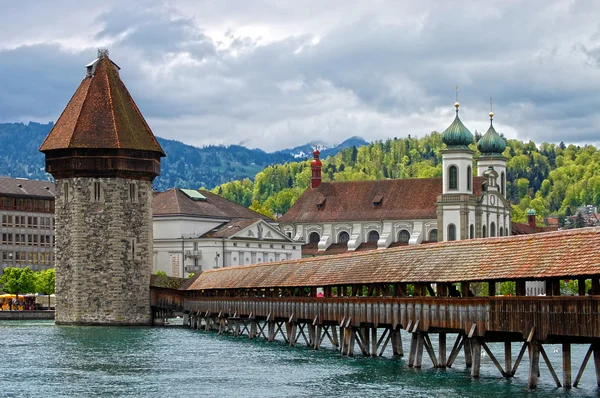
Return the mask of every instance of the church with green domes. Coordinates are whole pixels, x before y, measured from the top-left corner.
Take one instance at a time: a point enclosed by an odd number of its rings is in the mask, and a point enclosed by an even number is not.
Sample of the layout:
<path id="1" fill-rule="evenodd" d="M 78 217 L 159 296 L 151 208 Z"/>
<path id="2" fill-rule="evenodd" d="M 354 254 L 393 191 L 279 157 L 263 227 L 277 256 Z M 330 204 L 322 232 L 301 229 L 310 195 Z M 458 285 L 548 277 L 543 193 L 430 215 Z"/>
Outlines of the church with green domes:
<path id="1" fill-rule="evenodd" d="M 442 138 L 446 147 L 442 152 L 443 180 L 443 192 L 438 198 L 437 205 L 439 240 L 455 240 L 480 238 L 511 235 L 511 207 L 506 198 L 506 174 L 507 160 L 502 154 L 506 147 L 505 141 L 493 128 L 493 112 L 490 112 L 490 127 L 476 145 L 481 154 L 477 161 L 477 177 L 474 178 L 472 168 L 474 151 L 468 147 L 474 143 L 473 136 L 459 118 L 459 103 L 455 102 L 456 114 L 454 121 L 443 133 Z"/>

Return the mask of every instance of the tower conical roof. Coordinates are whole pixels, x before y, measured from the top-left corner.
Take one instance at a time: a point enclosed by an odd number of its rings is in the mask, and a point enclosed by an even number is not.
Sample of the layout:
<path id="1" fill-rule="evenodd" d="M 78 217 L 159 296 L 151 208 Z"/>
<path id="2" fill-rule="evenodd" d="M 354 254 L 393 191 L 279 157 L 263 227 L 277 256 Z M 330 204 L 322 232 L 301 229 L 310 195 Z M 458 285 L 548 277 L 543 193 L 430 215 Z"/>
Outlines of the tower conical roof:
<path id="1" fill-rule="evenodd" d="M 455 105 L 456 109 L 456 115 L 454 120 L 452 124 L 444 131 L 442 135 L 442 139 L 448 148 L 460 149 L 461 148 L 468 148 L 468 144 L 469 145 L 473 143 L 473 135 L 464 124 L 463 124 L 458 115 L 458 110 L 459 104 L 457 101 Z"/>
<path id="2" fill-rule="evenodd" d="M 482 155 L 487 156 L 502 156 L 503 151 L 506 149 L 506 144 L 504 140 L 496 131 L 493 126 L 492 119 L 494 113 L 490 112 L 490 127 L 484 135 L 479 141 L 477 146 Z"/>
<path id="3" fill-rule="evenodd" d="M 88 72 L 40 148 L 42 152 L 60 149 L 125 149 L 158 152 L 161 157 L 166 155 L 155 137 L 119 76 L 119 67 L 109 59 L 106 52 L 100 52 L 98 59 L 87 66 Z"/>

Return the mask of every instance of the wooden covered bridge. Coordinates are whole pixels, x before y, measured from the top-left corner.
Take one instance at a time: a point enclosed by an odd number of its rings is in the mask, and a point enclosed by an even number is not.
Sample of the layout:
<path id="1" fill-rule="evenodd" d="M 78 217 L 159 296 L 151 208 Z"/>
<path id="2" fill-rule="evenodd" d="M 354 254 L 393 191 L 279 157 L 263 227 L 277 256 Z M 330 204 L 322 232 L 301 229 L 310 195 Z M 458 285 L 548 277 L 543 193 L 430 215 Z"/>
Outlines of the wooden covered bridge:
<path id="1" fill-rule="evenodd" d="M 514 376 L 525 353 L 529 355 L 528 386 L 534 389 L 538 383 L 540 360 L 544 361 L 557 386 L 576 387 L 589 360 L 593 354 L 597 381 L 600 387 L 600 227 L 531 235 L 448 242 L 236 267 L 206 271 L 182 285 L 167 286 L 156 284 L 152 288 L 152 309 L 158 318 L 170 311 L 184 312 L 186 325 L 238 336 L 244 334 L 251 338 L 264 337 L 269 341 L 280 340 L 292 346 L 302 342 L 318 350 L 326 339 L 343 355 L 352 356 L 357 347 L 363 355 L 379 356 L 389 345 L 394 356 L 405 355 L 400 329 L 410 333 L 408 347 L 408 366 L 420 368 L 425 353 L 435 367 L 452 367 L 458 355 L 463 355 L 473 377 L 479 377 L 482 349 L 505 378 Z M 544 344 L 562 344 L 562 382 L 544 350 Z M 590 348 L 572 381 L 571 344 L 588 344 Z M 545 281 L 547 296 L 525 296 L 525 282 L 534 280 Z M 578 296 L 561 296 L 560 281 L 578 280 Z M 515 282 L 515 296 L 498 296 L 498 282 Z M 497 358 L 487 345 L 491 342 L 504 343 L 504 356 Z M 523 343 L 515 357 L 511 349 L 513 341 Z M 447 334 L 457 336 L 451 347 L 447 343 Z M 437 333 L 438 346 L 434 347 L 429 337 Z"/>

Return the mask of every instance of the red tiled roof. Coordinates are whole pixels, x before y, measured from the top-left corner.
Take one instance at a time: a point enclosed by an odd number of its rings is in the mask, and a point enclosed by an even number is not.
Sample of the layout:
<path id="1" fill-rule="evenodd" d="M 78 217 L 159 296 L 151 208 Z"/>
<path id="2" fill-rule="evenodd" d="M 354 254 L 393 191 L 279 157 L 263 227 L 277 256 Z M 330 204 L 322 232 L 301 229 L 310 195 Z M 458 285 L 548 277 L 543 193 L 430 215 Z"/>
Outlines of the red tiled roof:
<path id="1" fill-rule="evenodd" d="M 85 77 L 40 148 L 42 152 L 59 149 L 72 149 L 76 148 L 97 149 L 127 149 L 160 152 L 161 156 L 165 156 L 164 152 L 119 76 L 117 66 L 107 58 L 98 59 L 95 74 Z"/>
<path id="2" fill-rule="evenodd" d="M 279 219 L 280 222 L 313 222 L 358 221 L 390 219 L 437 219 L 436 206 L 437 196 L 442 194 L 442 178 L 424 178 L 422 179 L 400 179 L 357 181 L 335 182 L 323 183 L 316 189 L 307 189 L 286 214 Z M 474 195 L 481 195 L 482 177 L 474 177 Z M 373 205 L 375 198 L 380 200 L 379 204 Z"/>
<path id="3" fill-rule="evenodd" d="M 183 215 L 227 219 L 248 219 L 253 220 L 262 219 L 273 222 L 273 220 L 266 216 L 262 215 L 210 192 L 203 190 L 198 191 L 207 199 L 196 201 L 192 200 L 183 192 L 179 189 L 175 188 L 170 190 L 153 195 L 153 216 Z"/>
<path id="4" fill-rule="evenodd" d="M 542 227 L 540 226 L 532 227 L 528 224 L 524 223 L 511 223 L 511 235 L 537 234 L 538 233 L 556 231 L 558 228 L 558 226 L 550 226 Z"/>
<path id="5" fill-rule="evenodd" d="M 242 220 L 235 220 L 227 223 L 218 228 L 215 232 L 205 234 L 206 237 L 219 238 L 228 238 L 234 235 L 245 228 L 261 220 L 259 219 L 244 219 Z"/>
<path id="6" fill-rule="evenodd" d="M 189 286 L 190 290 L 210 289 L 315 286 L 319 287 L 340 285 L 401 282 L 444 282 L 531 279 L 555 277 L 574 277 L 600 274 L 600 227 L 528 235 L 445 242 L 355 253 L 307 258 L 296 260 L 235 267 L 205 271 Z"/>
<path id="7" fill-rule="evenodd" d="M 55 196 L 55 185 L 53 182 L 47 181 L 20 179 L 5 177 L 0 177 L 0 195 L 3 195 L 15 197 L 23 197 L 40 198 L 54 200 Z"/>

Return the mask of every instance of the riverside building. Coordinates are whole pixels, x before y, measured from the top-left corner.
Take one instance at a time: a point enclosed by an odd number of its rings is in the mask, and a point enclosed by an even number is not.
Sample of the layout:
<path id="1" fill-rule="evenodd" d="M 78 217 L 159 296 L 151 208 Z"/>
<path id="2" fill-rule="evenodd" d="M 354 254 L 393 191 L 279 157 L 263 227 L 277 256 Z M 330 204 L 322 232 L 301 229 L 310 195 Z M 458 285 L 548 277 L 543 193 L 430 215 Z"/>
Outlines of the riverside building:
<path id="1" fill-rule="evenodd" d="M 15 267 L 28 267 L 36 271 L 54 267 L 54 222 L 55 188 L 54 183 L 47 181 L 40 181 L 17 178 L 0 177 L 0 238 L 0 268 Z"/>
<path id="2" fill-rule="evenodd" d="M 154 271 L 165 271 L 169 276 L 186 277 L 190 274 L 209 269 L 296 259 L 301 257 L 301 243 L 293 242 L 280 231 L 274 220 L 205 190 L 172 189 L 154 195 L 153 204 L 154 245 L 153 250 Z"/>

